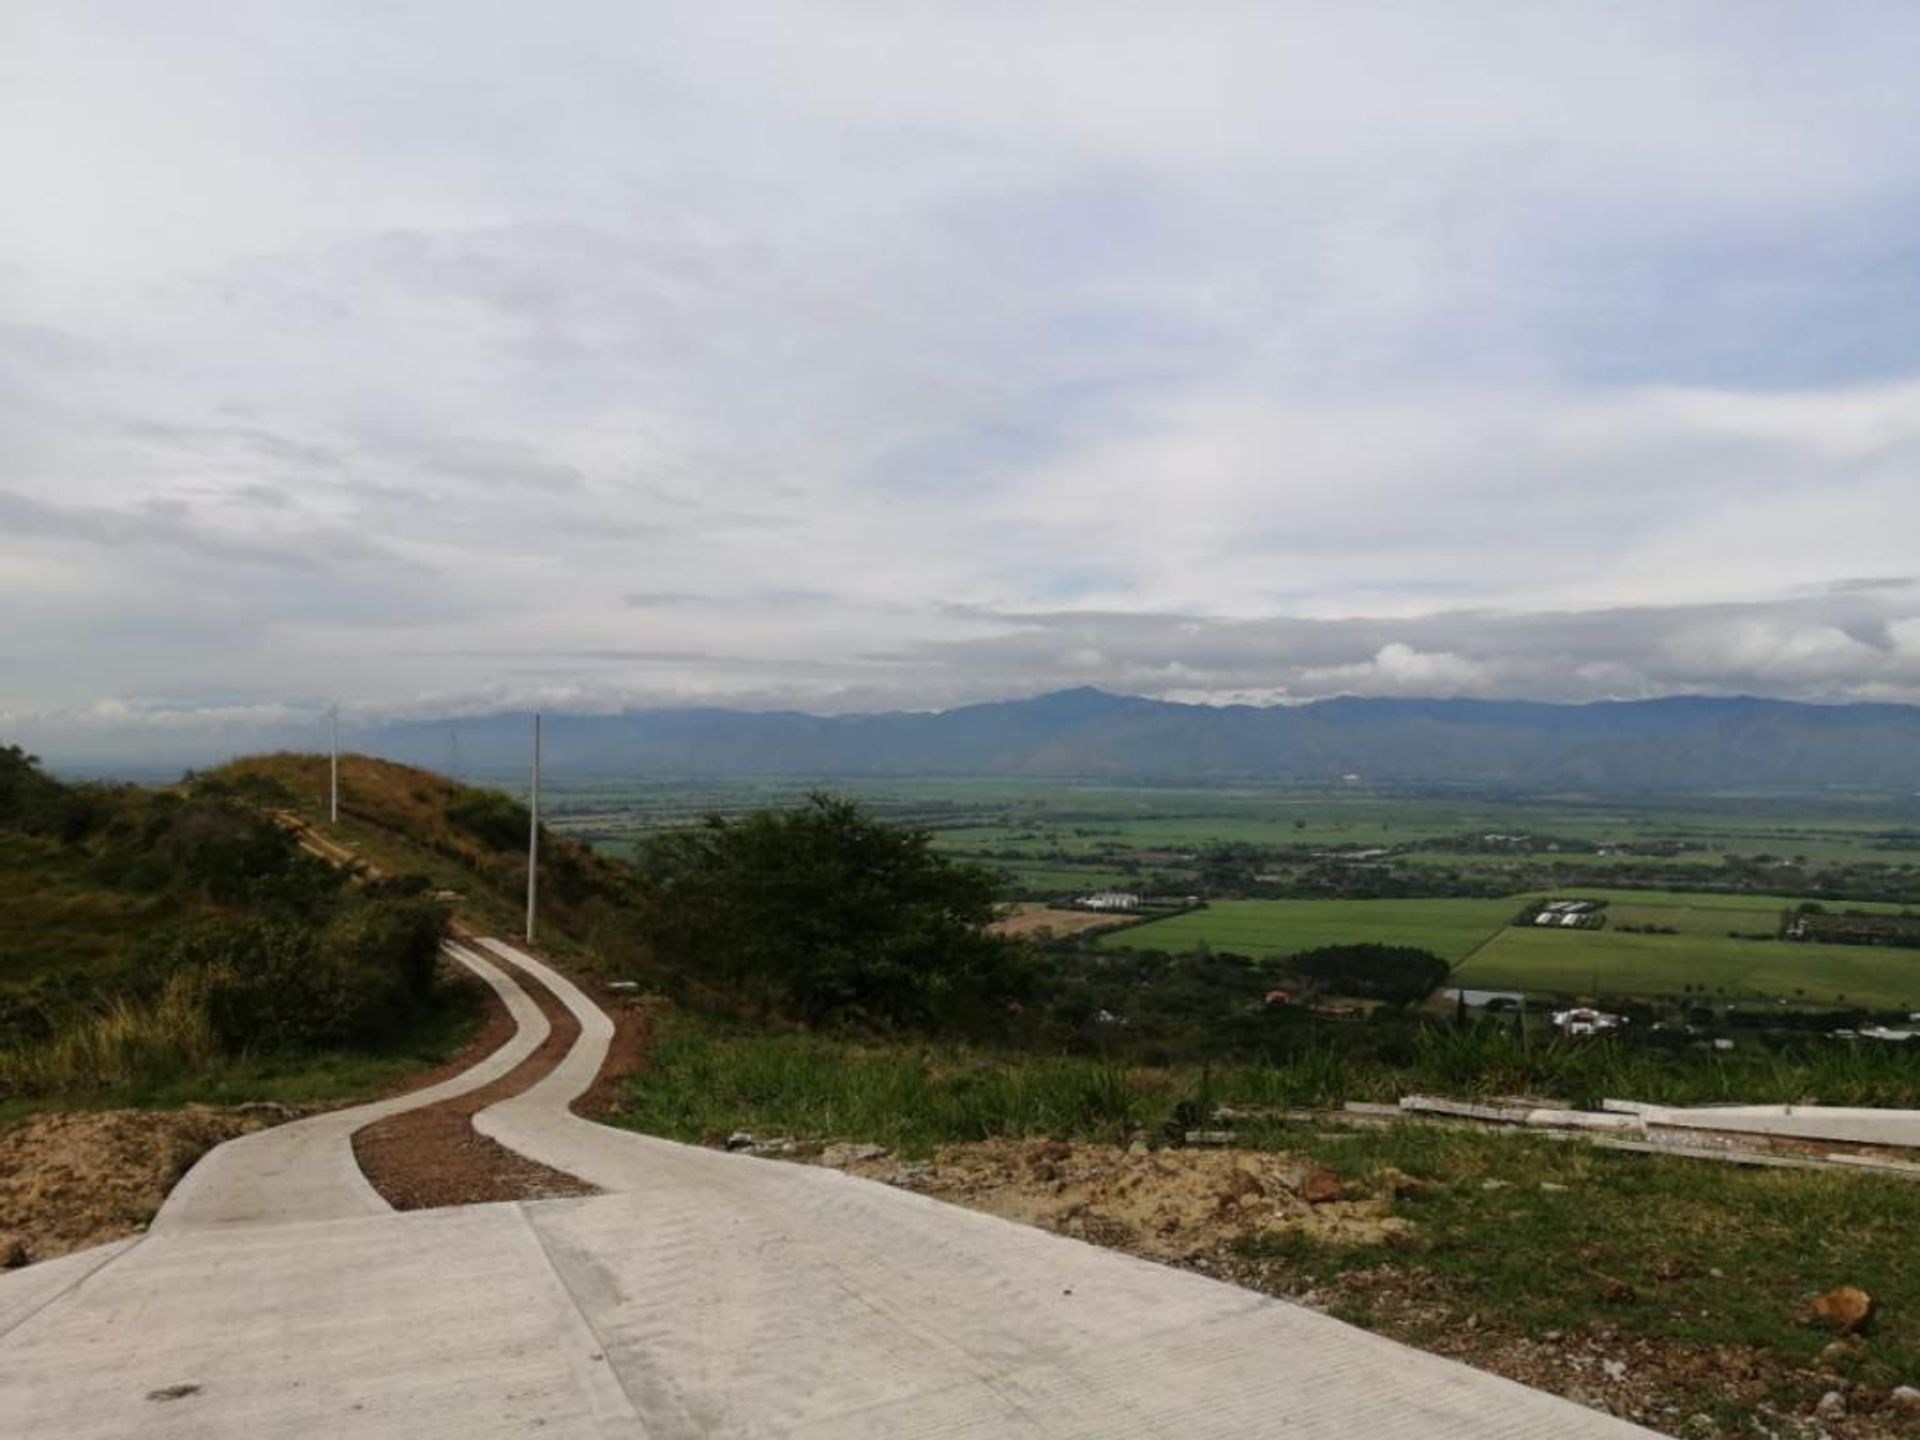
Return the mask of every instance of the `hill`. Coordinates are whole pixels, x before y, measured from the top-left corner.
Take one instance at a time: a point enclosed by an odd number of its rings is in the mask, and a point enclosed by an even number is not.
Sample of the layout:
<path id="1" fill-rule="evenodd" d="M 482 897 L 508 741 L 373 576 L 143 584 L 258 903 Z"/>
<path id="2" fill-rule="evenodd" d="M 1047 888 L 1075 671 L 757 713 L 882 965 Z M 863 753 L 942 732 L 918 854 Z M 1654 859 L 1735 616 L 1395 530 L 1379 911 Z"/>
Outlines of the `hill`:
<path id="1" fill-rule="evenodd" d="M 337 868 L 308 854 L 269 816 L 220 781 L 201 781 L 163 789 L 66 785 L 43 774 L 31 756 L 0 746 L 0 1102 L 89 1092 L 213 1094 L 230 1080 L 252 1086 L 272 1073 L 282 1094 L 365 1088 L 444 1050 L 469 1024 L 473 1007 L 437 978 L 437 957 L 448 916 L 417 881 L 398 876 L 356 884 Z"/>
<path id="2" fill-rule="evenodd" d="M 921 775 L 1180 780 L 1269 779 L 1321 784 L 1357 774 L 1369 782 L 1630 791 L 1920 787 L 1920 707 L 1874 704 L 1820 705 L 1755 698 L 1686 697 L 1573 705 L 1509 701 L 1339 698 L 1296 706 L 1195 706 L 1081 689 L 941 711 L 821 716 L 792 711 L 750 712 L 708 708 L 547 717 L 545 762 L 557 774 L 848 777 Z M 363 749 L 398 760 L 442 765 L 453 733 L 466 765 L 487 774 L 520 768 L 526 761 L 526 719 L 518 714 L 381 726 L 359 739 Z"/>
<path id="3" fill-rule="evenodd" d="M 360 754 L 346 754 L 340 760 L 340 824 L 326 832 L 374 868 L 387 873 L 418 875 L 457 899 L 459 910 L 474 922 L 512 934 L 523 924 L 529 815 L 525 806 L 500 792 L 463 785 L 428 770 Z M 631 916 L 634 880 L 630 869 L 580 844 L 543 830 L 541 842 L 541 940 L 571 957 L 638 960 Z M 326 816 L 328 761 L 321 755 L 281 752 L 234 760 L 196 778 L 198 788 L 234 796 L 283 818 L 316 825 Z"/>

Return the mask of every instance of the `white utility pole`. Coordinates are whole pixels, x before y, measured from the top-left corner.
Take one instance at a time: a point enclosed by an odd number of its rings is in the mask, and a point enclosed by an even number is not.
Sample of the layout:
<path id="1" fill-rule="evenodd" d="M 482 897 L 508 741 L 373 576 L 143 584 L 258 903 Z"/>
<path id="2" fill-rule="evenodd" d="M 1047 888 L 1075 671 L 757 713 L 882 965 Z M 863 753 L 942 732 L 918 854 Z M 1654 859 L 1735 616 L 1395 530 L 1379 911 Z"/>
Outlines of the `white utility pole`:
<path id="1" fill-rule="evenodd" d="M 530 803 L 530 822 L 526 917 L 526 942 L 531 945 L 534 941 L 537 894 L 537 878 L 539 847 L 539 804 L 541 725 L 540 715 L 536 712 L 533 717 L 533 749 Z"/>
<path id="2" fill-rule="evenodd" d="M 330 823 L 337 826 L 339 815 L 339 757 L 338 706 L 337 702 L 329 706 L 331 743 L 330 762 Z"/>

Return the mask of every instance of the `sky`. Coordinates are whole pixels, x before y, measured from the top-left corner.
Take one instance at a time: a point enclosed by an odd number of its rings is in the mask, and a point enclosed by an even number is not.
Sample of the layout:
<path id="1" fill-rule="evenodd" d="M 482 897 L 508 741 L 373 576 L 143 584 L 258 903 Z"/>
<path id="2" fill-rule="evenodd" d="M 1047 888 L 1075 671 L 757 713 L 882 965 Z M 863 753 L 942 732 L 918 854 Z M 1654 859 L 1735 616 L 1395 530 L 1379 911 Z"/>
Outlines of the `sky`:
<path id="1" fill-rule="evenodd" d="M 332 699 L 358 718 L 711 703 L 834 711 L 935 707 L 1085 684 L 1184 700 L 1290 702 L 1339 693 L 1598 699 L 1690 692 L 1920 702 L 1920 10 L 1906 3 L 1347 3 L 559 4 L 9 0 L 0 25 L 0 734 L 55 753 L 310 721 Z"/>

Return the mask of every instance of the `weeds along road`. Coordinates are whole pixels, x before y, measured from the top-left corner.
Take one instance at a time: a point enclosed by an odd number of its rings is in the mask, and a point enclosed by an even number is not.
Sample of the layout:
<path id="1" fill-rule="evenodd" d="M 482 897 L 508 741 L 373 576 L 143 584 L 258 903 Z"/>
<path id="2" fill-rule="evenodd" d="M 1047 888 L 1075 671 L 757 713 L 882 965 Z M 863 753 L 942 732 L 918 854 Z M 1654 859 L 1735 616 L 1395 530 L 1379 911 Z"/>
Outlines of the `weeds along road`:
<path id="1" fill-rule="evenodd" d="M 613 1021 L 571 982 L 519 947 L 483 939 L 455 950 L 510 1006 L 516 1033 L 483 1062 L 429 1090 L 246 1137 L 215 1150 L 184 1180 L 147 1235 L 0 1276 L 0 1432 L 13 1437 L 376 1437 L 475 1440 L 497 1437 L 1200 1437 L 1625 1437 L 1649 1432 L 1273 1299 L 825 1169 L 707 1151 L 599 1126 L 570 1113 L 606 1058 Z M 548 1029 L 526 986 L 545 986 L 579 1022 L 572 1047 L 528 1088 L 479 1110 L 473 1127 L 496 1143 L 606 1192 L 584 1197 L 393 1212 L 358 1172 L 350 1138 L 356 1128 L 493 1083 L 540 1045 Z"/>

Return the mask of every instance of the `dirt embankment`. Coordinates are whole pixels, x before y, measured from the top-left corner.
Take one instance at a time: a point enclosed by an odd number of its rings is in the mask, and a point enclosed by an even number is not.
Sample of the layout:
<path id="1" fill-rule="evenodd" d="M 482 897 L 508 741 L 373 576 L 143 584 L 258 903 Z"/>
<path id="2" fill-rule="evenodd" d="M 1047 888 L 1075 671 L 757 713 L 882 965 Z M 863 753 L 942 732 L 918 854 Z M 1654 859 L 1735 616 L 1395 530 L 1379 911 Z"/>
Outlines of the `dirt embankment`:
<path id="1" fill-rule="evenodd" d="M 1367 1190 L 1351 1186 L 1315 1163 L 1275 1152 L 1188 1149 L 1151 1151 L 1050 1140 L 984 1142 L 942 1147 L 930 1163 L 911 1164 L 883 1157 L 844 1160 L 836 1167 L 913 1189 L 925 1194 L 1158 1260 L 1193 1264 L 1249 1236 L 1293 1231 L 1326 1241 L 1376 1242 L 1407 1227 L 1389 1212 L 1395 1184 L 1418 1184 L 1405 1177 L 1383 1179 Z M 829 1147 L 822 1160 L 838 1161 L 847 1147 Z"/>
<path id="2" fill-rule="evenodd" d="M 283 1120 L 291 1113 L 278 1105 L 229 1108 L 191 1106 L 175 1111 L 120 1110 L 38 1114 L 0 1133 L 0 1266 L 42 1261 L 143 1230 L 174 1185 L 205 1152 L 221 1142 Z"/>

